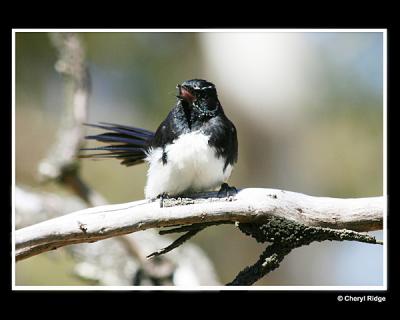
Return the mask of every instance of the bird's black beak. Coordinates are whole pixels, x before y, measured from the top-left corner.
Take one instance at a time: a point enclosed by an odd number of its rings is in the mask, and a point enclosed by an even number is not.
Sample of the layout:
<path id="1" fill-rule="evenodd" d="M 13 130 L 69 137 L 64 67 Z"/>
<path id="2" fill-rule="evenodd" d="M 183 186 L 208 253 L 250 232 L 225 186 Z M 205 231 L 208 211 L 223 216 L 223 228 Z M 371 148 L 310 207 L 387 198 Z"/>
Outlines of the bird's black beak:
<path id="1" fill-rule="evenodd" d="M 182 99 L 181 92 L 181 86 L 182 85 L 178 84 L 176 86 L 177 91 L 177 95 L 175 96 L 179 99 Z"/>

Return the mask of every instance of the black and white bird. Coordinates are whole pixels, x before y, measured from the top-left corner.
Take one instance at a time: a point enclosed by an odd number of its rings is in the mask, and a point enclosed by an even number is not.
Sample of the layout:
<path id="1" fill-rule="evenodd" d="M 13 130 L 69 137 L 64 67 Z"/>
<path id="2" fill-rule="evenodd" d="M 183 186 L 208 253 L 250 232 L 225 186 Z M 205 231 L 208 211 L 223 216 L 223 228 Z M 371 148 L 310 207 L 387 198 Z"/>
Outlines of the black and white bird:
<path id="1" fill-rule="evenodd" d="M 145 197 L 149 199 L 167 196 L 176 196 L 193 192 L 219 190 L 220 194 L 225 196 L 235 193 L 236 189 L 226 183 L 238 158 L 238 145 L 236 129 L 234 125 L 226 116 L 218 97 L 215 85 L 205 80 L 193 79 L 184 82 L 177 86 L 178 92 L 176 104 L 158 128 L 155 133 L 144 129 L 123 125 L 107 123 L 93 124 L 86 125 L 107 130 L 105 133 L 87 136 L 86 138 L 109 144 L 101 147 L 81 149 L 93 151 L 107 151 L 103 153 L 82 155 L 83 158 L 114 158 L 122 160 L 121 164 L 131 166 L 145 162 L 149 164 L 145 189 Z"/>

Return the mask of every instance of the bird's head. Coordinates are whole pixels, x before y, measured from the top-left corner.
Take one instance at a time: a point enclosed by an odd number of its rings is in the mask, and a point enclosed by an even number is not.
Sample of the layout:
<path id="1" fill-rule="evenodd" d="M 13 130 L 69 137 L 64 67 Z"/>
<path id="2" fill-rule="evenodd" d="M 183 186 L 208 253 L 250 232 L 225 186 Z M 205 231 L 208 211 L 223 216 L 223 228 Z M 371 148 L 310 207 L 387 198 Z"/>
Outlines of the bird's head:
<path id="1" fill-rule="evenodd" d="M 190 109 L 205 115 L 214 113 L 221 107 L 218 98 L 216 89 L 214 84 L 205 80 L 199 79 L 192 79 L 177 85 L 178 93 L 177 97 L 181 102 L 184 107 Z"/>

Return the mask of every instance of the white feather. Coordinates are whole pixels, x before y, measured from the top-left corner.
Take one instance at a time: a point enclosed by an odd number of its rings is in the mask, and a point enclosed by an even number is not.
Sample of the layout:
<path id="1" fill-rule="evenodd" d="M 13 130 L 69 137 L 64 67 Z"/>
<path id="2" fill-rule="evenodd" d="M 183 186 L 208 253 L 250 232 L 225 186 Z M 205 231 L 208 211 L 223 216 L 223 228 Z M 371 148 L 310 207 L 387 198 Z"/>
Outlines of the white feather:
<path id="1" fill-rule="evenodd" d="M 181 136 L 166 147 L 167 158 L 167 162 L 164 166 L 162 159 L 163 152 L 162 148 L 157 148 L 149 151 L 148 156 L 146 160 L 149 164 L 147 183 L 145 189 L 145 198 L 154 198 L 163 193 L 174 195 L 189 191 L 195 192 L 200 191 L 214 190 L 229 178 L 233 167 L 229 164 L 224 171 L 225 160 L 221 157 L 217 157 L 215 149 L 208 144 L 209 137 L 199 131 L 195 131 Z"/>

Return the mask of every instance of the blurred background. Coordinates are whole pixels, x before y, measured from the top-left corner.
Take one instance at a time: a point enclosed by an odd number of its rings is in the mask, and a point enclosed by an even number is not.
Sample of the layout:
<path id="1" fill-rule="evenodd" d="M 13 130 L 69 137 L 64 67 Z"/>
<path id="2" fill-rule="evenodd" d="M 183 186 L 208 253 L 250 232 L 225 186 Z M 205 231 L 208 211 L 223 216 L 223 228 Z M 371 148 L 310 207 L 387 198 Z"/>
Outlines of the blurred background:
<path id="1" fill-rule="evenodd" d="M 283 189 L 312 195 L 344 198 L 379 196 L 383 193 L 383 34 L 371 32 L 244 32 L 157 32 L 105 33 L 79 33 L 85 49 L 92 80 L 88 122 L 105 121 L 142 127 L 154 131 L 175 103 L 175 85 L 194 77 L 207 79 L 216 85 L 225 112 L 236 125 L 239 142 L 239 159 L 229 183 L 239 188 L 260 187 Z M 17 32 L 16 37 L 16 124 L 16 183 L 61 194 L 69 193 L 55 184 L 39 185 L 37 178 L 37 166 L 53 142 L 62 119 L 65 92 L 63 78 L 53 69 L 57 56 L 47 33 L 31 33 Z M 383 285 L 383 247 L 353 242 L 323 242 L 296 249 L 284 259 L 280 267 L 256 283 L 260 285 Z M 219 226 L 206 229 L 190 241 L 200 246 L 212 261 L 221 283 L 230 282 L 241 269 L 256 262 L 264 247 L 231 226 Z M 111 203 L 120 203 L 142 199 L 147 167 L 143 165 L 127 168 L 115 160 L 93 161 L 83 160 L 81 173 L 84 180 Z M 74 276 L 72 270 L 74 262 L 61 250 L 16 263 L 16 285 L 85 285 L 89 284 Z M 382 239 L 382 232 L 370 232 L 378 238 Z M 88 133 L 98 132 L 88 128 Z"/>

